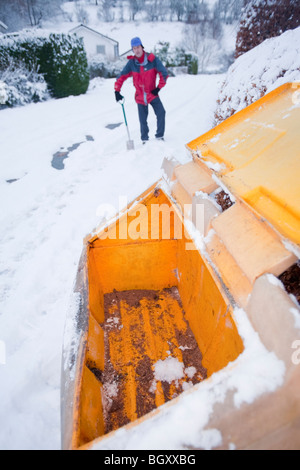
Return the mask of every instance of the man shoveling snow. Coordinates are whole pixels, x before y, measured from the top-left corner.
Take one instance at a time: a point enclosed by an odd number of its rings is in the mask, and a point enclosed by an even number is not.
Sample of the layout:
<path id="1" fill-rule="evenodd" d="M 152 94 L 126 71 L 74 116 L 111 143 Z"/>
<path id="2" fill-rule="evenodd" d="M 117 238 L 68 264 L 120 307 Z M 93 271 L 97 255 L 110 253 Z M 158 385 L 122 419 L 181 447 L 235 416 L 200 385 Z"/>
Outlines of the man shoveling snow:
<path id="1" fill-rule="evenodd" d="M 157 120 L 157 130 L 155 135 L 156 139 L 163 140 L 165 129 L 165 110 L 158 94 L 165 85 L 168 77 L 168 72 L 158 57 L 153 54 L 145 52 L 141 39 L 137 37 L 131 40 L 131 47 L 135 56 L 128 56 L 129 61 L 117 78 L 115 84 L 115 90 L 116 102 L 120 101 L 124 98 L 120 93 L 123 84 L 129 77 L 133 77 L 133 83 L 136 89 L 135 98 L 138 106 L 138 110 L 141 133 L 141 139 L 144 143 L 149 140 L 148 113 L 148 105 L 151 104 L 155 113 Z M 156 87 L 156 78 L 159 74 L 159 82 Z"/>

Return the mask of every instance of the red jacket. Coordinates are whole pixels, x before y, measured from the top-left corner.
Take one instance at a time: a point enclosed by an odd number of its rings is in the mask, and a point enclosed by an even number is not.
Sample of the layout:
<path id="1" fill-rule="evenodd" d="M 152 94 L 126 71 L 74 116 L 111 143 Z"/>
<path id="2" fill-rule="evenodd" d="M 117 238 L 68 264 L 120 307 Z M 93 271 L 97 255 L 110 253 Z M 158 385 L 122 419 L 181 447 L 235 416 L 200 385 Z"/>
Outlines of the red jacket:
<path id="1" fill-rule="evenodd" d="M 157 97 L 150 92 L 157 87 L 156 82 L 156 78 L 159 74 L 159 79 L 158 88 L 163 88 L 166 84 L 168 76 L 168 72 L 160 60 L 152 53 L 149 54 L 145 53 L 144 60 L 141 64 L 135 56 L 128 56 L 129 61 L 128 62 L 122 71 L 118 76 L 115 83 L 115 90 L 120 92 L 124 81 L 130 77 L 133 77 L 133 83 L 136 89 L 135 99 L 138 104 L 146 105 L 152 101 Z"/>

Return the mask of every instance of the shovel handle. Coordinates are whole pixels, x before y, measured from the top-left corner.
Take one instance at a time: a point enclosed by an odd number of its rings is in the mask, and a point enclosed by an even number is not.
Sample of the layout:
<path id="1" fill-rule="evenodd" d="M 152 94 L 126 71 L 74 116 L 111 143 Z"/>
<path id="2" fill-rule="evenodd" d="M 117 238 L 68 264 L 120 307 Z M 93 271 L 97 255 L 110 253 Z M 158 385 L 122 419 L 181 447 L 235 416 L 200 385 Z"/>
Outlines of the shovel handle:
<path id="1" fill-rule="evenodd" d="M 130 145 L 131 147 L 129 148 L 134 148 L 132 147 L 133 145 L 133 141 L 131 141 L 130 136 L 128 125 L 126 117 L 124 105 L 125 99 L 123 96 L 123 99 L 118 102 L 121 104 L 123 111 L 124 118 L 127 131 L 129 141 L 127 145 L 131 144 Z"/>
<path id="2" fill-rule="evenodd" d="M 124 105 L 125 99 L 124 97 L 122 101 L 119 101 L 119 102 L 122 107 L 124 118 L 126 126 L 127 128 L 128 126 L 126 117 Z"/>

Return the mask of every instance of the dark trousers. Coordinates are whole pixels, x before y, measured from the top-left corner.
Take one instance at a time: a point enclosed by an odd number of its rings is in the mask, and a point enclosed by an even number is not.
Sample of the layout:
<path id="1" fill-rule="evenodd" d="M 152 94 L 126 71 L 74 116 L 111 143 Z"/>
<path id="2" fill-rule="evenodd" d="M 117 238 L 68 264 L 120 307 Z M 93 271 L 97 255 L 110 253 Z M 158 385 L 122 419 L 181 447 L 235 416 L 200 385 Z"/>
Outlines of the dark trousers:
<path id="1" fill-rule="evenodd" d="M 157 138 L 161 138 L 164 136 L 165 128 L 165 117 L 166 113 L 162 103 L 159 97 L 157 97 L 150 103 L 155 113 L 157 120 L 157 130 L 155 136 Z M 149 129 L 147 121 L 148 117 L 148 105 L 138 104 L 138 111 L 140 124 L 141 134 L 141 139 L 144 141 L 149 139 Z"/>

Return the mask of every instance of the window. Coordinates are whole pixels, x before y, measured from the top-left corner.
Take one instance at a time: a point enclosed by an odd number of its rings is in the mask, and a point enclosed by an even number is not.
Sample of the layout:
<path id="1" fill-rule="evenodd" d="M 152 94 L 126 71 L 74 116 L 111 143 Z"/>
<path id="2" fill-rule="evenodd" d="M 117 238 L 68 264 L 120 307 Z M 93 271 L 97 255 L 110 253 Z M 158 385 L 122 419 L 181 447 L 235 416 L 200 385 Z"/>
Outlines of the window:
<path id="1" fill-rule="evenodd" d="M 103 45 L 98 45 L 96 46 L 97 52 L 97 54 L 105 54 L 105 46 Z"/>

